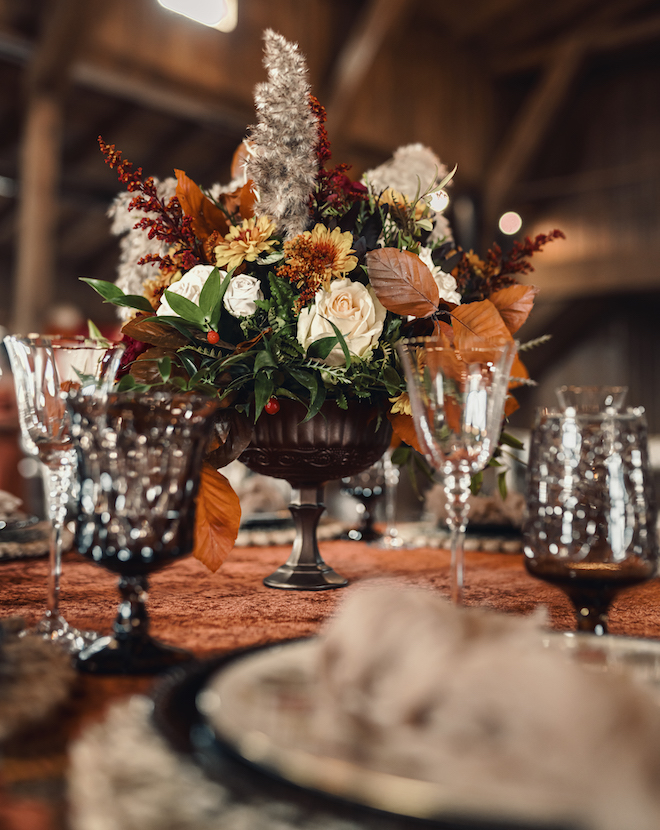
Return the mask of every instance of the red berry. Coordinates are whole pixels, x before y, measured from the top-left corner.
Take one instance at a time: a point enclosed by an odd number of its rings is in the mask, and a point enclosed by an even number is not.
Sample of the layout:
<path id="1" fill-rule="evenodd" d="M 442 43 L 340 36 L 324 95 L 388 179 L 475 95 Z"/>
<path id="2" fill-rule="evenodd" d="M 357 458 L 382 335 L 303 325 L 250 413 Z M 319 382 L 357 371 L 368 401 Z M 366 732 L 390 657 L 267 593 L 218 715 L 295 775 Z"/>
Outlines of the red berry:
<path id="1" fill-rule="evenodd" d="M 217 331 L 211 330 L 207 334 L 207 340 L 209 344 L 213 345 L 219 342 L 220 337 Z"/>
<path id="2" fill-rule="evenodd" d="M 271 397 L 267 402 L 264 407 L 266 413 L 270 415 L 274 415 L 280 411 L 280 405 L 276 397 Z"/>

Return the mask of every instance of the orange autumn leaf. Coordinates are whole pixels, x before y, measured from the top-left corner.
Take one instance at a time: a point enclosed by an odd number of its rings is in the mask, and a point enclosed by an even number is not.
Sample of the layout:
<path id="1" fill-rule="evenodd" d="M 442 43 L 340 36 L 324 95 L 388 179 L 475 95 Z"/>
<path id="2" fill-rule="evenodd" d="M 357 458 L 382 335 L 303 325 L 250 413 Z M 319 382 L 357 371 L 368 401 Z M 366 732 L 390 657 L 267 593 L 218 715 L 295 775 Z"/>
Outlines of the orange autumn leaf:
<path id="1" fill-rule="evenodd" d="M 241 516 L 241 510 L 238 497 L 225 477 L 206 462 L 202 467 L 199 493 L 197 497 L 194 556 L 213 572 L 218 570 L 232 549 L 237 538 Z"/>
<path id="2" fill-rule="evenodd" d="M 175 170 L 177 181 L 176 195 L 180 203 L 184 214 L 190 217 L 192 221 L 193 230 L 196 236 L 202 243 L 210 236 L 213 231 L 217 231 L 224 236 L 229 230 L 227 220 L 223 212 L 207 197 L 203 193 L 197 184 L 190 179 L 183 170 Z"/>
<path id="3" fill-rule="evenodd" d="M 222 202 L 227 212 L 232 215 L 238 213 L 242 219 L 248 219 L 254 216 L 254 207 L 256 200 L 253 181 L 250 179 L 241 187 L 229 193 L 222 195 Z"/>
<path id="4" fill-rule="evenodd" d="M 494 292 L 489 299 L 495 305 L 511 334 L 515 334 L 527 319 L 532 309 L 538 289 L 534 286 L 516 284 Z"/>
<path id="5" fill-rule="evenodd" d="M 512 340 L 512 336 L 497 308 L 489 299 L 457 306 L 451 312 L 455 337 L 454 345 L 459 352 L 473 348 L 480 348 L 490 345 L 501 345 Z"/>
<path id="6" fill-rule="evenodd" d="M 391 312 L 405 316 L 424 317 L 436 311 L 440 302 L 439 289 L 427 265 L 417 256 L 408 251 L 403 251 L 393 248 L 382 248 L 367 252 L 366 259 L 370 284 L 383 306 Z"/>
<path id="7" fill-rule="evenodd" d="M 529 375 L 528 370 L 520 358 L 518 353 L 515 354 L 510 374 L 511 379 L 522 379 L 520 380 L 512 380 L 509 384 L 509 389 L 517 388 L 524 385 L 522 378 L 523 379 L 528 379 Z"/>
<path id="8" fill-rule="evenodd" d="M 513 395 L 509 394 L 505 400 L 504 417 L 507 418 L 514 412 L 519 408 L 519 403 Z"/>
<path id="9" fill-rule="evenodd" d="M 388 412 L 387 416 L 392 426 L 393 431 L 393 435 L 419 452 L 424 453 L 419 444 L 412 416 L 401 413 L 396 413 Z"/>

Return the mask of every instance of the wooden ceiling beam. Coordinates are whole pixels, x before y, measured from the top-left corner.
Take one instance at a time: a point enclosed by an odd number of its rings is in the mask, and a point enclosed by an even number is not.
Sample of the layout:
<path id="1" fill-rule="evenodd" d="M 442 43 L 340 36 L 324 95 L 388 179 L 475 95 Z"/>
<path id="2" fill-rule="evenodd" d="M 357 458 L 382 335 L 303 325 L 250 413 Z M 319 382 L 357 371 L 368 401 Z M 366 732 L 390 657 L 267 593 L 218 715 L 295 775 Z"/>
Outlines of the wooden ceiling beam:
<path id="1" fill-rule="evenodd" d="M 335 135 L 341 134 L 356 94 L 362 85 L 380 49 L 401 18 L 404 12 L 410 10 L 411 4 L 410 0 L 370 0 L 364 11 L 356 22 L 337 59 L 330 86 L 327 102 L 328 130 Z"/>
<path id="2" fill-rule="evenodd" d="M 556 50 L 539 82 L 522 106 L 491 163 L 484 190 L 484 230 L 489 234 L 508 195 L 518 182 L 540 144 L 556 114 L 565 99 L 567 92 L 577 73 L 585 51 L 585 39 L 578 37 L 568 37 Z"/>
<path id="3" fill-rule="evenodd" d="M 160 83 L 140 77 L 133 72 L 117 69 L 108 69 L 83 61 L 76 61 L 70 70 L 69 79 L 71 83 L 117 99 L 209 126 L 215 126 L 243 133 L 248 122 L 253 116 L 253 110 L 224 103 L 219 104 L 217 97 L 190 89 L 180 90 L 165 82 Z M 0 30 L 0 58 L 13 63 L 23 65 L 32 60 L 35 50 L 34 44 L 27 40 Z"/>
<path id="4" fill-rule="evenodd" d="M 656 14 L 637 22 L 621 25 L 611 29 L 593 33 L 589 38 L 588 46 L 590 52 L 603 52 L 616 50 L 655 39 L 660 36 L 660 15 Z M 509 54 L 502 58 L 497 58 L 489 64 L 491 70 L 498 75 L 509 75 L 537 69 L 541 66 L 546 64 L 556 47 L 554 44 L 517 53 Z"/>
<path id="5" fill-rule="evenodd" d="M 93 11 L 93 5 L 86 0 L 55 0 L 47 9 L 43 22 L 43 32 L 26 70 L 27 103 L 19 163 L 18 231 L 14 301 L 12 315 L 12 329 L 24 334 L 39 327 L 44 311 L 51 299 L 55 277 L 56 223 L 58 209 L 57 192 L 60 176 L 63 117 L 63 98 L 77 49 L 84 41 L 86 26 Z"/>

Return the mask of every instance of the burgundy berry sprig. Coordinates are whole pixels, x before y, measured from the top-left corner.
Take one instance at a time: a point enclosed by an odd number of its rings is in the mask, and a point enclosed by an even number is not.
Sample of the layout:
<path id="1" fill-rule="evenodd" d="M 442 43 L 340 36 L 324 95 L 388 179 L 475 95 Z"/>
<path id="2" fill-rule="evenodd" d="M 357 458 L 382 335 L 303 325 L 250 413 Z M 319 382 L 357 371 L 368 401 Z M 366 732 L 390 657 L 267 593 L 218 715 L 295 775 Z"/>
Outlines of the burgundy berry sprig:
<path id="1" fill-rule="evenodd" d="M 155 214 L 155 216 L 144 216 L 134 225 L 134 229 L 142 229 L 147 231 L 149 239 L 157 239 L 167 244 L 175 253 L 163 256 L 156 254 L 147 254 L 137 262 L 141 265 L 149 262 L 160 263 L 163 270 L 189 269 L 204 260 L 199 251 L 199 246 L 192 227 L 192 218 L 184 214 L 177 196 L 170 198 L 167 202 L 159 197 L 153 177 L 142 179 L 142 168 L 133 169 L 133 163 L 122 159 L 122 152 L 117 150 L 115 145 L 106 144 L 100 135 L 98 141 L 106 163 L 112 169 L 117 169 L 118 178 L 120 182 L 126 185 L 128 191 L 135 194 L 128 207 L 129 210 L 138 209 L 147 214 Z"/>

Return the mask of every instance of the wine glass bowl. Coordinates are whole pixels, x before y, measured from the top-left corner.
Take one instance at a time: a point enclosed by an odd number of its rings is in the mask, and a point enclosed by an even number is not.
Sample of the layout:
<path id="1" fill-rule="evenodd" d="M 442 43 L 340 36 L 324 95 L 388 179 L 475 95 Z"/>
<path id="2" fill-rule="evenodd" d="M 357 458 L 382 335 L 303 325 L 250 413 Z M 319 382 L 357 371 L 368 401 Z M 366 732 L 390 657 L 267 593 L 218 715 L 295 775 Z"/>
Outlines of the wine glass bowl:
<path id="1" fill-rule="evenodd" d="M 570 408 L 565 411 L 543 410 L 538 413 L 531 439 L 527 491 L 527 516 L 523 530 L 525 563 L 529 573 L 559 587 L 568 595 L 575 609 L 578 631 L 607 634 L 608 610 L 613 599 L 620 591 L 652 578 L 656 572 L 658 555 L 655 502 L 653 497 L 648 457 L 646 420 L 642 409 L 631 409 L 621 413 L 612 409 L 594 412 Z"/>
<path id="2" fill-rule="evenodd" d="M 69 625 L 59 612 L 59 600 L 62 550 L 62 533 L 71 492 L 76 488 L 76 457 L 71 438 L 65 397 L 73 388 L 85 392 L 107 389 L 114 381 L 123 351 L 123 346 L 110 346 L 107 341 L 79 336 L 51 336 L 31 335 L 27 337 L 12 335 L 4 339 L 13 373 L 24 450 L 41 461 L 48 514 L 52 526 L 50 544 L 48 598 L 46 613 L 32 631 L 57 643 L 72 653 L 76 653 L 95 639 L 97 633 L 81 631 Z"/>
<path id="3" fill-rule="evenodd" d="M 516 351 L 516 342 L 459 349 L 449 345 L 440 337 L 433 336 L 400 341 L 397 347 L 404 369 L 413 417 L 420 446 L 433 468 L 443 476 L 447 510 L 447 522 L 451 535 L 451 597 L 453 602 L 461 604 L 463 592 L 463 545 L 468 514 L 471 477 L 485 467 L 497 446 L 501 429 L 511 367 Z"/>
<path id="4" fill-rule="evenodd" d="M 112 635 L 100 638 L 78 656 L 77 667 L 86 671 L 104 673 L 151 673 L 192 658 L 192 654 L 159 642 L 150 636 L 146 603 L 149 574 L 191 553 L 194 547 L 195 503 L 204 453 L 212 431 L 217 401 L 202 396 L 154 392 L 136 397 L 111 392 L 105 400 L 73 394 L 69 400 L 74 441 L 78 452 L 80 485 L 75 542 L 78 552 L 102 567 L 120 574 L 119 587 L 121 602 Z"/>

